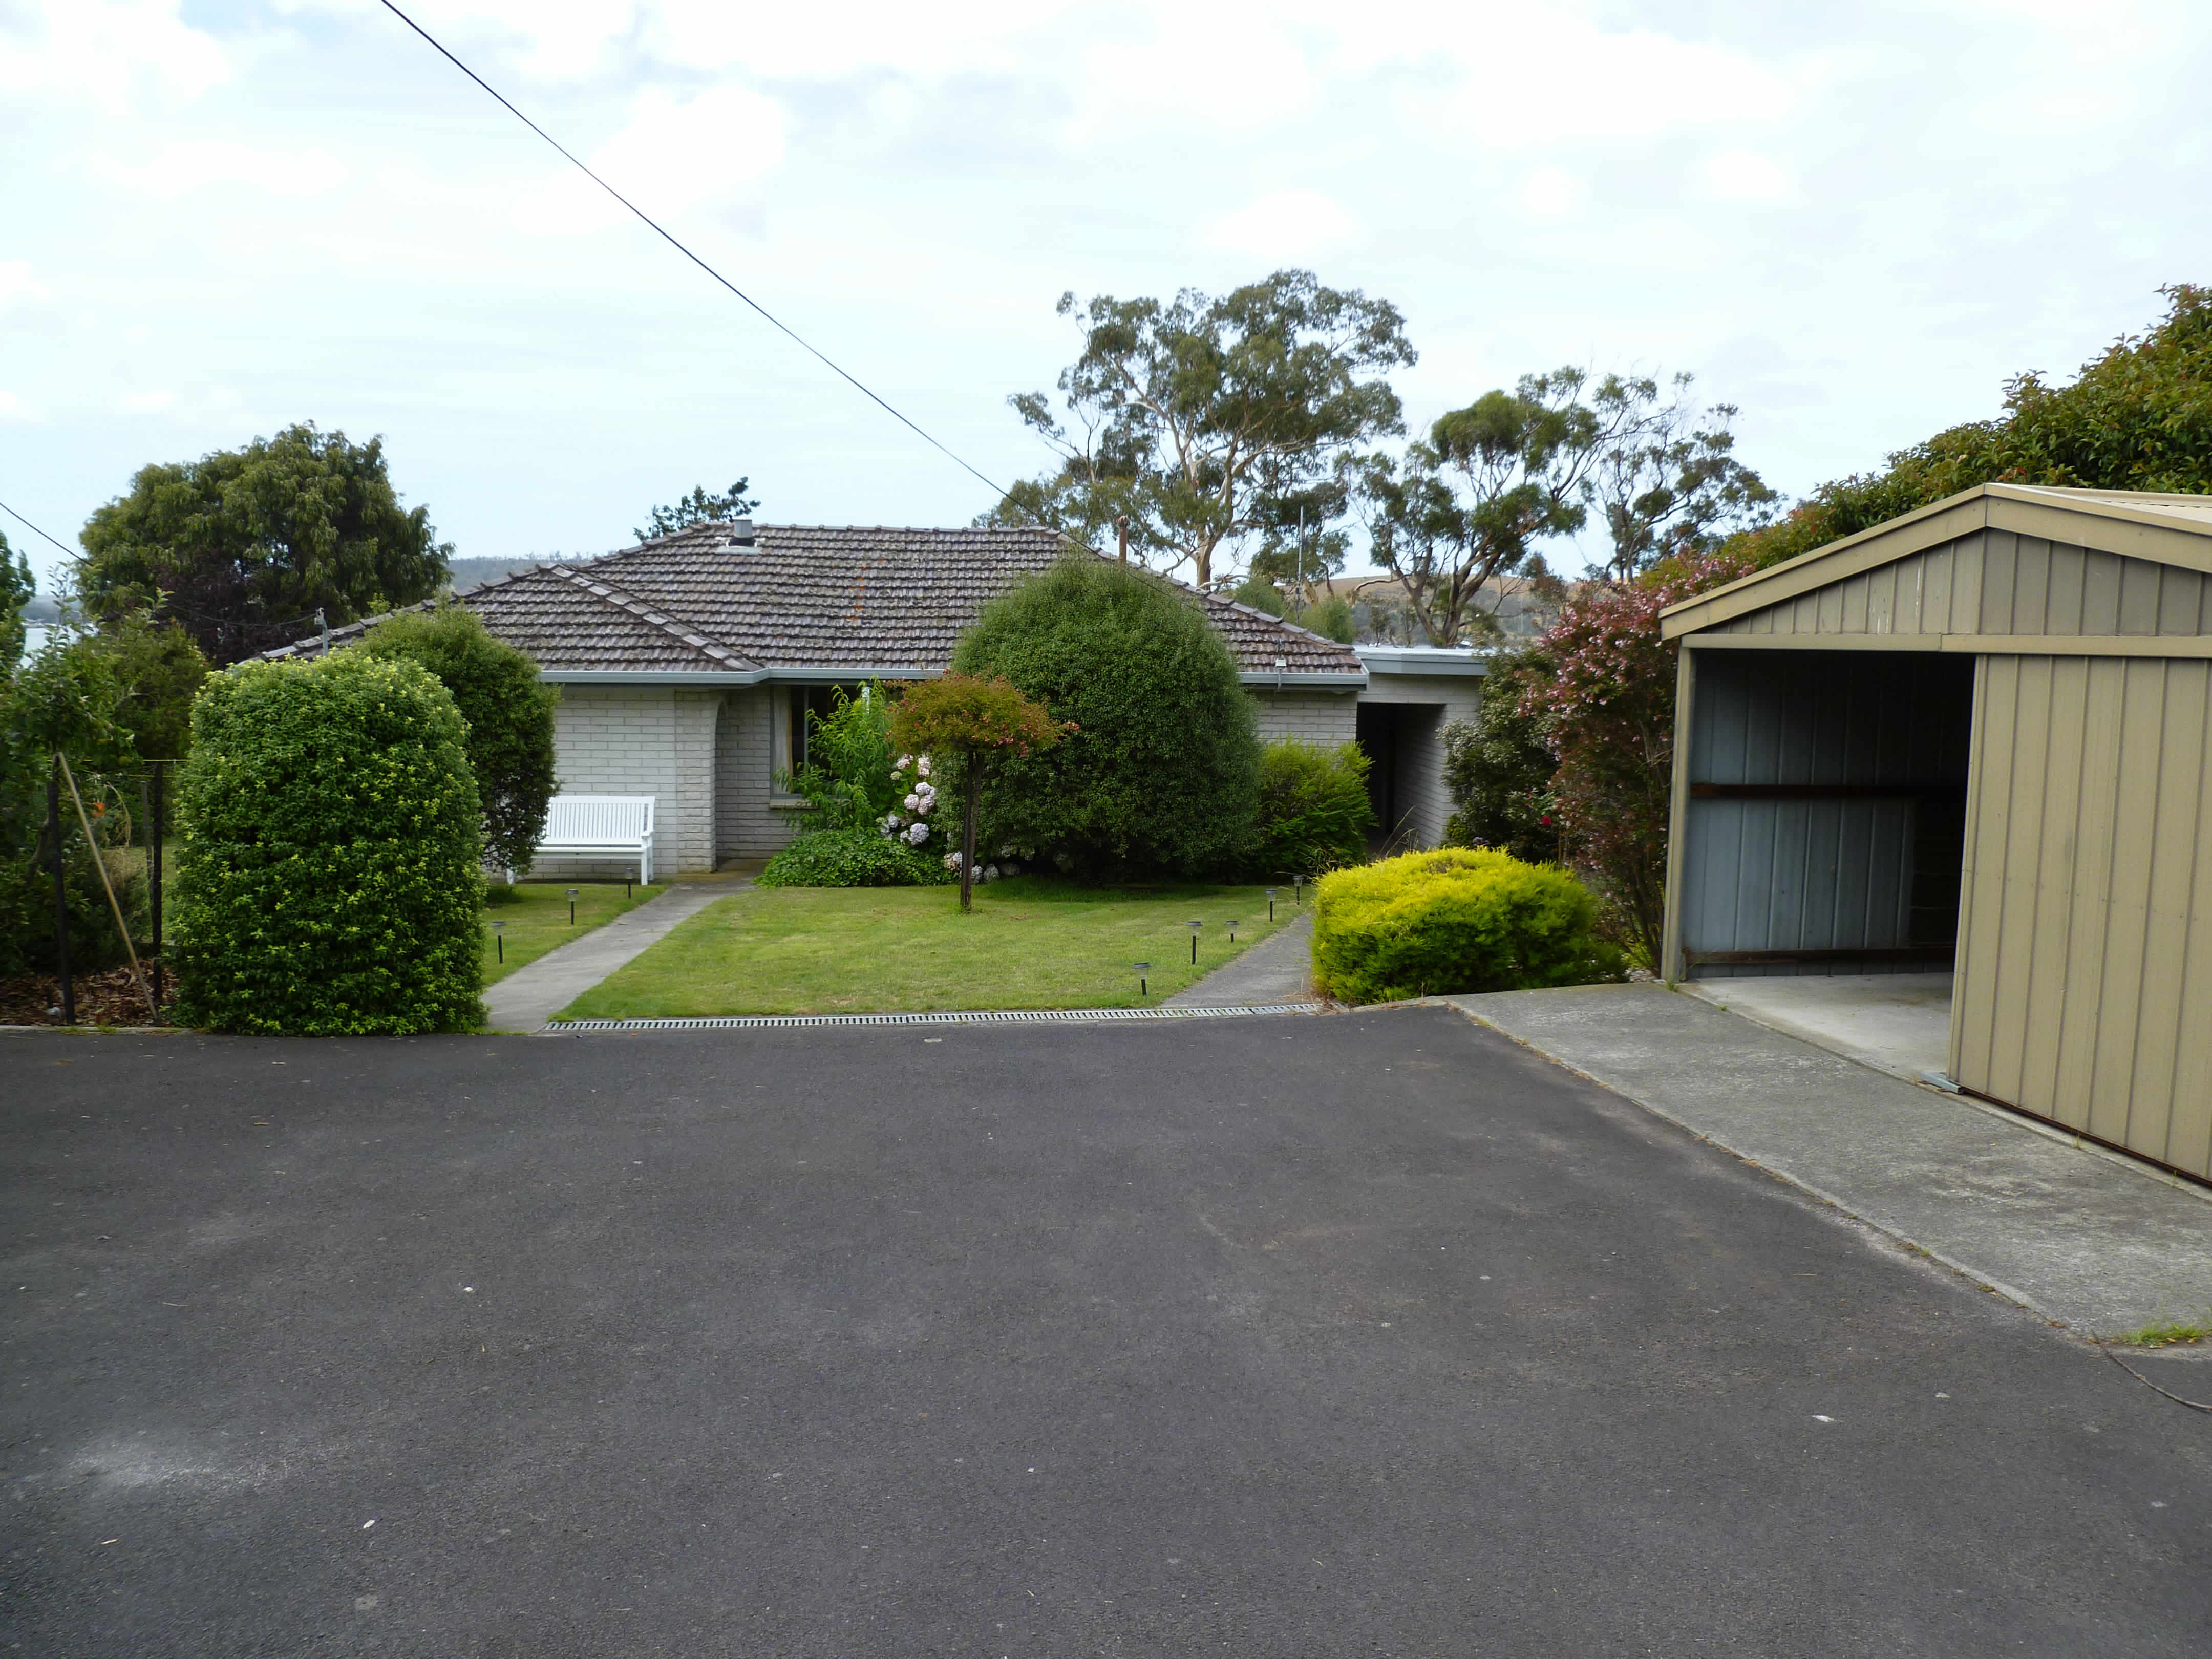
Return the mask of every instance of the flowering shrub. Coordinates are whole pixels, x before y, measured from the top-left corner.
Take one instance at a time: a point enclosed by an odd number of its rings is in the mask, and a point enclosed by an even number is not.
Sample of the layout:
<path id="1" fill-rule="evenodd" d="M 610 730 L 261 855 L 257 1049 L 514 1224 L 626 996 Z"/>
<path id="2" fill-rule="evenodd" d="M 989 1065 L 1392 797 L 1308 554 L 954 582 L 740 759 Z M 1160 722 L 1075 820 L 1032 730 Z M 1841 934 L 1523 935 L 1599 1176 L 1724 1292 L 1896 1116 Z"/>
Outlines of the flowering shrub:
<path id="1" fill-rule="evenodd" d="M 1023 757 L 1052 748 L 1077 729 L 1074 721 L 1055 721 L 1042 706 L 1028 699 L 1006 680 L 951 673 L 939 679 L 906 684 L 892 718 L 892 731 L 901 744 L 915 750 L 947 751 L 958 757 L 964 783 L 961 858 L 954 866 L 960 877 L 962 909 L 969 908 L 978 799 L 982 771 L 991 759 L 1004 756 Z M 915 775 L 927 784 L 929 754 L 916 753 Z M 921 798 L 920 783 L 913 793 L 917 803 Z"/>
<path id="2" fill-rule="evenodd" d="M 887 836 L 865 827 L 812 831 L 800 835 L 770 860 L 756 881 L 763 887 L 866 887 L 948 884 L 954 878 L 939 862 L 919 854 L 902 837 Z"/>
<path id="3" fill-rule="evenodd" d="M 1571 874 L 1556 866 L 1528 864 L 1500 851 L 1448 848 L 1407 855 L 1326 875 L 1317 885 L 1313 951 L 1316 985 L 1334 1000 L 1363 1003 L 1440 994 L 1553 986 L 1620 978 L 1620 953 L 1597 941 L 1591 932 L 1598 913 L 1596 899 Z"/>
<path id="4" fill-rule="evenodd" d="M 1673 752 L 1677 647 L 1662 640 L 1659 613 L 1669 605 L 1749 573 L 1753 565 L 1741 555 L 1676 556 L 1626 584 L 1592 583 L 1570 600 L 1541 643 L 1552 672 L 1526 678 L 1517 713 L 1540 722 L 1558 767 L 1550 790 L 1572 859 L 1592 872 L 1625 913 L 1638 945 L 1650 963 L 1657 962 L 1663 922 L 1663 889 Z"/>
<path id="5" fill-rule="evenodd" d="M 931 828 L 927 820 L 937 804 L 937 791 L 932 778 L 933 768 L 929 755 L 901 755 L 894 763 L 890 776 L 893 793 L 901 796 L 897 805 L 878 822 L 878 829 L 886 839 L 900 839 L 914 848 L 922 847 L 930 838 Z"/>
<path id="6" fill-rule="evenodd" d="M 888 697 L 881 685 L 871 682 L 856 698 L 840 687 L 833 688 L 831 712 L 825 715 L 809 710 L 808 764 L 777 775 L 778 787 L 806 801 L 802 834 L 881 825 L 903 791 L 893 777 Z"/>

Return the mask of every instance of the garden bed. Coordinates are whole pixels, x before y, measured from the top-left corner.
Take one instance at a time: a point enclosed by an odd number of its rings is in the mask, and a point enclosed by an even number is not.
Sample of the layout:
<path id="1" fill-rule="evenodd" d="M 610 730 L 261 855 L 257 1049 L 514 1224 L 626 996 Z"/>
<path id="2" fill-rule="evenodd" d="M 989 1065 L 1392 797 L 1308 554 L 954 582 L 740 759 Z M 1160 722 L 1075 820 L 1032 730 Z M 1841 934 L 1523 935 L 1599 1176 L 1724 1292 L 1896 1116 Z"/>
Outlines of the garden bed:
<path id="1" fill-rule="evenodd" d="M 72 975 L 76 1022 L 80 1026 L 143 1026 L 153 1024 L 144 996 L 129 967 L 99 973 Z M 49 974 L 27 974 L 0 980 L 0 1025 L 61 1025 L 58 976 Z M 165 994 L 173 990 L 173 981 L 164 985 Z"/>
<path id="2" fill-rule="evenodd" d="M 561 1018 L 610 1018 L 1152 1006 L 1186 988 L 1298 914 L 1285 887 L 1271 926 L 1264 891 L 1258 887 L 1194 885 L 1103 889 L 1048 878 L 1024 877 L 989 883 L 975 890 L 974 912 L 963 918 L 947 889 L 750 890 L 709 907 L 565 1009 Z M 1190 964 L 1190 920 L 1201 921 L 1198 964 Z M 1136 961 L 1152 963 L 1141 998 Z M 1239 922 L 1232 947 L 1226 924 Z"/>

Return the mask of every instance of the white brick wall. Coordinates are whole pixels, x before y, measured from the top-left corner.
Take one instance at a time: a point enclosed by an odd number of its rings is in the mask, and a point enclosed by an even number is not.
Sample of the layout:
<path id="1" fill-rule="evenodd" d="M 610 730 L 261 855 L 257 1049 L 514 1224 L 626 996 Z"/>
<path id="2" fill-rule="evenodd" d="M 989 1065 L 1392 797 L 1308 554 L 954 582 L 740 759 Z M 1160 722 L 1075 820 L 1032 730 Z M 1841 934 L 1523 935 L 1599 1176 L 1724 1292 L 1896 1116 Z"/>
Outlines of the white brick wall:
<path id="1" fill-rule="evenodd" d="M 1370 672 L 1370 685 L 1359 700 L 1367 704 L 1419 705 L 1419 712 L 1407 710 L 1397 736 L 1397 770 L 1395 784 L 1395 809 L 1402 822 L 1399 842 L 1405 847 L 1425 848 L 1440 845 L 1452 807 L 1443 780 L 1443 726 L 1453 719 L 1475 719 L 1480 710 L 1482 681 L 1479 677 L 1382 674 Z"/>
<path id="2" fill-rule="evenodd" d="M 647 795 L 655 798 L 654 873 L 657 877 L 708 870 L 713 863 L 714 717 L 720 693 L 695 688 L 565 685 L 556 714 L 556 744 L 557 786 L 563 793 Z M 549 857 L 540 861 L 534 872 L 544 878 L 622 876 L 626 867 L 611 861 Z"/>
<path id="3" fill-rule="evenodd" d="M 1258 708 L 1258 732 L 1262 744 L 1288 736 L 1332 747 L 1355 738 L 1357 692 L 1350 691 L 1291 690 L 1279 692 L 1247 687 Z"/>

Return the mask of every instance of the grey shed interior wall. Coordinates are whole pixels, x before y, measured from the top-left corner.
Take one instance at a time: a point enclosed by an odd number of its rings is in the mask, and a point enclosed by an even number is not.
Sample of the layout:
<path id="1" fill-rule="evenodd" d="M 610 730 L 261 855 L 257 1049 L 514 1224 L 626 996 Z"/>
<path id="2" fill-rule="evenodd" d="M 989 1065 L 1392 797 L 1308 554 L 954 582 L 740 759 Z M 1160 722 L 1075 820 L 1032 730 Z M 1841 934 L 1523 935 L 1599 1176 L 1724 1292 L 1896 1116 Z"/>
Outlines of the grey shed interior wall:
<path id="1" fill-rule="evenodd" d="M 1688 800 L 1680 914 L 1681 944 L 1690 951 L 1758 951 L 1948 945 L 1954 937 L 1973 692 L 1972 660 L 1926 653 L 1698 651 L 1692 704 Z M 1844 960 L 1811 964 L 1693 964 L 1693 978 L 1896 970 L 1896 963 Z M 1778 785 L 1804 792 L 1780 797 L 1707 793 Z"/>

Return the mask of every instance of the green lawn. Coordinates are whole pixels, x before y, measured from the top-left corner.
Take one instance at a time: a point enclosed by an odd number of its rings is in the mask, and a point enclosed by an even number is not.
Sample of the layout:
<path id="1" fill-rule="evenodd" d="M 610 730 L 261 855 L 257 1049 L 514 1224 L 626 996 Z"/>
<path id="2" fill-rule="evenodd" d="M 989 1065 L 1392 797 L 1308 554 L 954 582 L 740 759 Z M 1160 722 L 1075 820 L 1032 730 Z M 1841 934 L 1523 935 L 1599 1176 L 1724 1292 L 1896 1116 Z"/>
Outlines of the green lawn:
<path id="1" fill-rule="evenodd" d="M 709 907 L 564 1010 L 562 1018 L 655 1018 L 719 1015 L 1130 1006 L 1161 1001 L 1273 931 L 1261 888 L 1192 886 L 1099 890 L 1048 878 L 1018 877 L 977 888 L 971 915 L 958 913 L 957 888 L 750 889 Z M 1298 915 L 1285 885 L 1276 906 L 1276 927 Z M 1198 966 L 1191 967 L 1189 920 L 1201 920 Z M 1140 1000 L 1135 961 L 1150 961 L 1149 994 Z M 1225 923 L 1239 921 L 1232 947 Z"/>
<path id="2" fill-rule="evenodd" d="M 483 909 L 483 951 L 484 981 L 487 986 L 561 945 L 577 938 L 666 890 L 663 884 L 634 887 L 627 902 L 623 884 L 525 882 L 508 889 L 502 883 L 489 884 Z M 571 884 L 578 888 L 574 924 L 571 927 L 566 891 Z M 504 921 L 503 965 L 490 922 Z"/>

